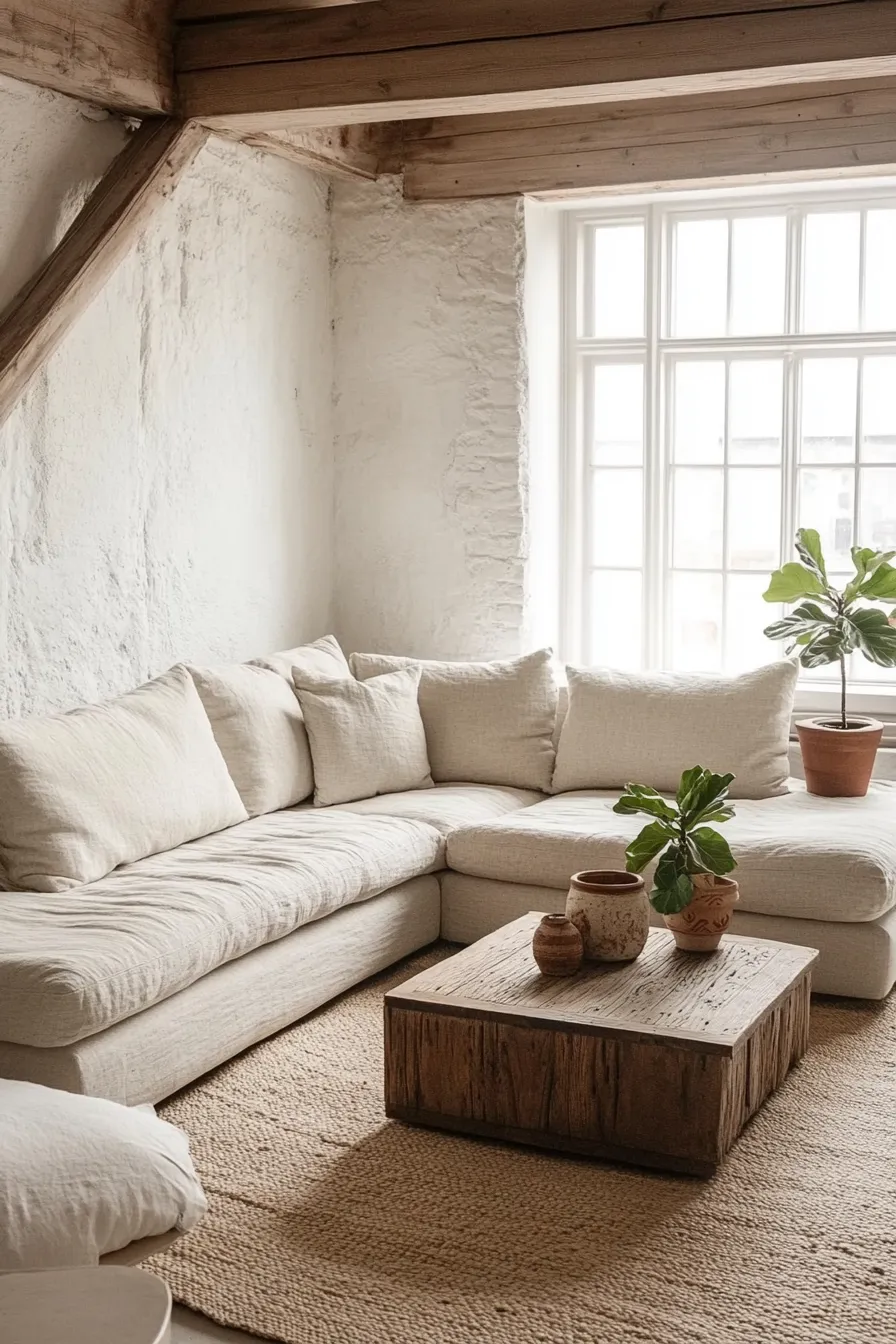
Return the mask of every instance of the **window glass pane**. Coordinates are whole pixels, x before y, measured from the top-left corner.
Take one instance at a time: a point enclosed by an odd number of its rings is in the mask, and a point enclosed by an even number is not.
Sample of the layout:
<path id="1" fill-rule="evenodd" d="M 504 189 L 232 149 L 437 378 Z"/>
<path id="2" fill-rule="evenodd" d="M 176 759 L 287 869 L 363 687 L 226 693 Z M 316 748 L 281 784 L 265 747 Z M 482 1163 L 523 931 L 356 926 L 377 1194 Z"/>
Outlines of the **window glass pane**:
<path id="1" fill-rule="evenodd" d="M 860 471 L 858 544 L 878 550 L 896 550 L 896 467 L 868 467 Z"/>
<path id="2" fill-rule="evenodd" d="M 781 471 L 774 468 L 730 468 L 728 475 L 728 567 L 734 569 L 753 569 L 769 571 L 780 565 L 781 497 Z"/>
<path id="3" fill-rule="evenodd" d="M 856 400 L 857 394 L 857 361 L 852 358 L 806 359 L 802 364 L 801 403 L 801 435 L 800 460 L 805 463 L 848 463 L 855 459 Z"/>
<path id="4" fill-rule="evenodd" d="M 689 671 L 717 671 L 721 669 L 722 655 L 722 576 L 718 574 L 677 573 L 672 575 L 671 610 L 671 661 L 674 670 Z"/>
<path id="5" fill-rule="evenodd" d="M 896 209 L 868 210 L 866 226 L 865 265 L 865 328 L 871 330 L 896 329 Z"/>
<path id="6" fill-rule="evenodd" d="M 592 462 L 596 465 L 639 465 L 643 459 L 643 367 L 639 364 L 597 365 L 594 369 L 594 383 Z"/>
<path id="7" fill-rule="evenodd" d="M 724 665 L 727 672 L 739 672 L 770 663 L 782 656 L 784 645 L 772 643 L 763 633 L 765 627 L 781 617 L 783 610 L 781 606 L 765 603 L 762 595 L 768 586 L 768 576 L 762 575 L 730 574 L 727 579 L 727 598 Z"/>
<path id="8" fill-rule="evenodd" d="M 731 334 L 740 335 L 781 333 L 785 328 L 786 218 L 780 215 L 771 217 L 743 217 L 732 220 L 731 299 Z"/>
<path id="9" fill-rule="evenodd" d="M 797 526 L 815 528 L 819 532 L 829 569 L 853 570 L 850 551 L 853 541 L 855 474 L 853 469 L 817 468 L 804 468 L 799 473 Z"/>
<path id="10" fill-rule="evenodd" d="M 594 299 L 593 336 L 600 338 L 641 337 L 644 333 L 644 226 L 639 223 L 598 227 L 594 233 Z"/>
<path id="11" fill-rule="evenodd" d="M 589 607 L 590 636 L 587 646 L 587 658 L 593 664 L 637 671 L 642 665 L 642 573 L 627 571 L 605 572 L 593 571 L 590 576 Z"/>
<path id="12" fill-rule="evenodd" d="M 805 220 L 805 252 L 803 286 L 803 330 L 807 332 L 842 332 L 855 330 L 858 324 L 860 225 L 860 213 L 856 212 L 811 212 Z"/>
<path id="13" fill-rule="evenodd" d="M 674 473 L 673 520 L 673 564 L 676 568 L 691 569 L 721 568 L 723 545 L 724 475 L 723 469 L 677 468 Z"/>
<path id="14" fill-rule="evenodd" d="M 725 335 L 727 319 L 728 221 L 724 219 L 681 221 L 674 225 L 673 246 L 673 309 L 672 334 L 676 337 L 688 337 Z"/>
<path id="15" fill-rule="evenodd" d="M 744 360 L 732 362 L 729 369 L 729 461 L 735 464 L 780 463 L 782 447 L 783 391 L 783 363 L 779 360 Z"/>
<path id="16" fill-rule="evenodd" d="M 724 459 L 725 402 L 725 366 L 723 361 L 678 361 L 674 367 L 673 388 L 674 413 L 673 430 L 673 458 L 678 463 L 721 463 Z"/>
<path id="17" fill-rule="evenodd" d="M 624 567 L 642 564 L 643 536 L 643 474 L 641 470 L 629 469 L 594 469 L 592 473 L 591 556 L 592 564 Z"/>
<path id="18" fill-rule="evenodd" d="M 863 406 L 862 429 L 863 434 L 861 454 L 863 461 L 896 462 L 896 357 L 873 356 L 865 359 L 863 365 Z"/>

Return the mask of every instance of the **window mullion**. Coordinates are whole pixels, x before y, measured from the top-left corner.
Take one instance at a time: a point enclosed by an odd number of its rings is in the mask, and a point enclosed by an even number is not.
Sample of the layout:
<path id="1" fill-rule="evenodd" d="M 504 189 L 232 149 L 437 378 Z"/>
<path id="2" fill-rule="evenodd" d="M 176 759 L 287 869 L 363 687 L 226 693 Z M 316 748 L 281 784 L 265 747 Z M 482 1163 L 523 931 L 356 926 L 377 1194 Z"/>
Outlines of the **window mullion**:
<path id="1" fill-rule="evenodd" d="M 798 453 L 800 410 L 800 363 L 791 352 L 785 358 L 782 450 L 783 454 L 781 555 L 783 563 L 791 554 L 796 527 L 798 506 Z M 787 260 L 785 312 L 785 326 L 787 334 L 792 336 L 798 331 L 801 306 L 803 227 L 803 216 L 801 210 L 793 209 L 788 213 Z"/>
<path id="2" fill-rule="evenodd" d="M 656 205 L 647 212 L 646 334 L 647 338 L 645 369 L 644 508 L 643 599 L 642 603 L 644 664 L 648 668 L 662 666 L 664 653 L 663 596 L 664 579 L 663 552 L 664 447 L 663 412 L 659 342 L 663 317 L 663 296 L 666 279 L 662 213 Z"/>

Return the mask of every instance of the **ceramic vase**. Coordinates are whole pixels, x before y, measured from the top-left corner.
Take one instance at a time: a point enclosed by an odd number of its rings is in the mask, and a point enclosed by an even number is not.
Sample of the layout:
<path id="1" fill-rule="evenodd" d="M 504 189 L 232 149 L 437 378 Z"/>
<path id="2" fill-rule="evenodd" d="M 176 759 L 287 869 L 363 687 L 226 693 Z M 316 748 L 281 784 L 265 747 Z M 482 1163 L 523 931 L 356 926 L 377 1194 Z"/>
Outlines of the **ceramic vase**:
<path id="1" fill-rule="evenodd" d="M 850 720 L 847 729 L 840 728 L 836 722 L 828 718 L 814 718 L 796 723 L 808 792 L 814 795 L 828 797 L 863 797 L 867 794 L 883 732 L 883 724 L 877 720 L 864 718 Z"/>
<path id="2" fill-rule="evenodd" d="M 740 897 L 737 883 L 731 878 L 702 874 L 693 876 L 694 897 L 689 905 L 676 915 L 664 915 L 666 925 L 673 933 L 677 947 L 682 950 L 697 952 L 711 952 L 716 950 L 729 926 L 734 907 Z"/>
<path id="3" fill-rule="evenodd" d="M 581 934 L 565 914 L 548 914 L 543 917 L 534 935 L 532 947 L 534 958 L 543 975 L 561 977 L 574 975 L 581 967 L 583 958 L 583 946 Z"/>
<path id="4" fill-rule="evenodd" d="M 643 877 L 623 871 L 583 871 L 572 877 L 565 912 L 581 933 L 585 960 L 605 962 L 624 962 L 634 960 L 644 948 L 649 934 L 649 905 Z"/>

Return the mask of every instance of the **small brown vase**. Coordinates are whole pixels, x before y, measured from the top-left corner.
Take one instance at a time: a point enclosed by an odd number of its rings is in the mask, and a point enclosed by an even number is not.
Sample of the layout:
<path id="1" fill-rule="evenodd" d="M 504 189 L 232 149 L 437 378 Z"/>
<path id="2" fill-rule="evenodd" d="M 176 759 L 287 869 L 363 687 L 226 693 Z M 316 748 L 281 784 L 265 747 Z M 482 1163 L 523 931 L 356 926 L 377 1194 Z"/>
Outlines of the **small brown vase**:
<path id="1" fill-rule="evenodd" d="M 582 934 L 585 960 L 612 962 L 633 961 L 645 947 L 649 932 L 649 907 L 644 880 L 641 876 L 622 870 L 582 871 L 571 878 L 566 913 Z"/>
<path id="2" fill-rule="evenodd" d="M 819 717 L 798 722 L 796 726 L 800 743 L 807 788 L 814 795 L 826 797 L 863 797 L 867 794 L 883 732 L 883 723 L 867 718 L 850 719 L 847 729 L 840 728 L 834 719 Z"/>
<path id="3" fill-rule="evenodd" d="M 677 914 L 663 915 L 666 926 L 674 935 L 676 945 L 681 951 L 710 952 L 716 950 L 729 926 L 734 907 L 739 899 L 738 884 L 733 879 L 707 874 L 699 874 L 692 877 L 694 893 L 691 903 Z"/>
<path id="4" fill-rule="evenodd" d="M 574 975 L 581 968 L 583 957 L 583 947 L 581 935 L 573 923 L 563 914 L 548 914 L 543 917 L 534 935 L 532 945 L 533 955 L 540 971 L 545 975 L 559 977 Z"/>

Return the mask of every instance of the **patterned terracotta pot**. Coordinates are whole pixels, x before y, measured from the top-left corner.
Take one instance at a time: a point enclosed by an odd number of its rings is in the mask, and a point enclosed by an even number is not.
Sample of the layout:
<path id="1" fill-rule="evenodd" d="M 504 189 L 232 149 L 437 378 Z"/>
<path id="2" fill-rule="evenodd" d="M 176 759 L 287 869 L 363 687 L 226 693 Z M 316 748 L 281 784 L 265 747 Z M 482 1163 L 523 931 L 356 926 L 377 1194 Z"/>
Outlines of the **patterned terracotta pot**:
<path id="1" fill-rule="evenodd" d="M 544 975 L 561 977 L 574 975 L 581 968 L 583 957 L 583 947 L 581 933 L 564 914 L 548 914 L 543 917 L 534 935 L 532 947 L 534 957 L 539 969 Z"/>
<path id="2" fill-rule="evenodd" d="M 708 952 L 716 950 L 729 926 L 734 907 L 739 899 L 738 883 L 729 878 L 705 874 L 693 875 L 694 897 L 689 905 L 676 915 L 664 915 L 666 926 L 673 932 L 677 948 L 687 951 Z"/>
<path id="3" fill-rule="evenodd" d="M 565 911 L 582 935 L 585 959 L 604 962 L 622 962 L 635 960 L 645 946 L 649 931 L 649 906 L 643 877 L 625 871 L 604 870 L 580 872 L 572 877 Z"/>

